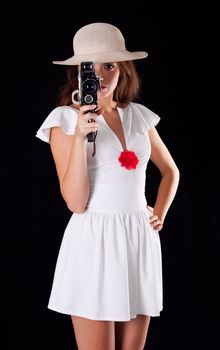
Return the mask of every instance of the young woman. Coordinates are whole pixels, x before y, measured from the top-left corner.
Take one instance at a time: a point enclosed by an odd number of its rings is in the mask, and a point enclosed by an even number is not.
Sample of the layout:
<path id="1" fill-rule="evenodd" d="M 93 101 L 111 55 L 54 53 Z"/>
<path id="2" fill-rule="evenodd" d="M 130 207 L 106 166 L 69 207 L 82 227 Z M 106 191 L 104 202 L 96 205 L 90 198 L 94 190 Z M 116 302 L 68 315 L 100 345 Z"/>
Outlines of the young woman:
<path id="1" fill-rule="evenodd" d="M 144 348 L 151 316 L 159 316 L 162 309 L 162 273 L 161 250 L 159 232 L 162 228 L 166 215 L 175 195 L 179 180 L 179 171 L 167 148 L 161 139 L 155 127 L 160 118 L 153 112 L 143 105 L 132 102 L 137 95 L 139 88 L 139 81 L 133 60 L 146 58 L 147 52 L 131 52 L 126 49 L 123 36 L 119 29 L 109 23 L 93 23 L 83 27 L 75 34 L 73 42 L 74 56 L 64 61 L 53 62 L 68 66 L 68 82 L 60 91 L 58 106 L 50 113 L 37 132 L 36 136 L 50 144 L 59 180 L 61 193 L 68 207 L 73 213 L 65 231 L 59 253 L 48 308 L 71 316 L 76 339 L 79 350 L 139 350 Z M 97 105 L 79 105 L 71 95 L 78 87 L 78 76 L 81 62 L 94 61 L 95 72 L 100 78 L 100 88 L 98 92 L 98 109 L 93 113 Z M 161 180 L 153 208 L 148 206 L 145 196 L 145 182 L 146 168 L 150 158 L 161 173 Z M 87 137 L 90 132 L 95 133 L 95 140 L 89 143 Z"/>

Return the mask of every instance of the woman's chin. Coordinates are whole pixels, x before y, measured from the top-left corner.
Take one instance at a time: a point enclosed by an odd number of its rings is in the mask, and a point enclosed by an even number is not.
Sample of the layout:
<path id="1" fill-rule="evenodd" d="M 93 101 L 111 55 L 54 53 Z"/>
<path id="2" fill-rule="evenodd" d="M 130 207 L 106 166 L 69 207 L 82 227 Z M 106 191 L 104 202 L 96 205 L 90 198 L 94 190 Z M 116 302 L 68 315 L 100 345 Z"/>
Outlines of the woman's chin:
<path id="1" fill-rule="evenodd" d="M 98 94 L 98 98 L 101 98 L 99 99 L 107 97 L 109 93 L 108 89 L 106 88 L 101 88 L 103 89 L 99 90 L 97 96 Z"/>

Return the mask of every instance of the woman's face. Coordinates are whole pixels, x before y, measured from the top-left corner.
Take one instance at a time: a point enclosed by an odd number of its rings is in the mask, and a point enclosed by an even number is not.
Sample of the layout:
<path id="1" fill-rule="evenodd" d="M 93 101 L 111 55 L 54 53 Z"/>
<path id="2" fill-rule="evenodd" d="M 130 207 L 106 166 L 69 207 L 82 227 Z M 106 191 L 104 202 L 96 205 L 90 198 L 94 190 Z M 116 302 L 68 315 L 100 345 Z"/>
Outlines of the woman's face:
<path id="1" fill-rule="evenodd" d="M 117 86 L 119 78 L 120 72 L 120 71 L 119 67 L 117 63 L 104 63 L 100 64 L 95 64 L 95 69 L 96 75 L 100 77 L 101 78 L 100 83 L 100 90 L 98 93 L 98 97 L 100 98 L 104 98 L 113 94 L 114 91 Z"/>

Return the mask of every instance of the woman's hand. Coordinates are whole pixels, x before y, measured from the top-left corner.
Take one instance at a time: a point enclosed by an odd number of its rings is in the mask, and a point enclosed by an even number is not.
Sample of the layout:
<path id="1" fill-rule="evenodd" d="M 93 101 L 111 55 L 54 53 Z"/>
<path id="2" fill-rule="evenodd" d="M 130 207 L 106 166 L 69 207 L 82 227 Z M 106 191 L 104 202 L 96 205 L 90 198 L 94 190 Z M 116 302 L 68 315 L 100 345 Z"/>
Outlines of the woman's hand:
<path id="1" fill-rule="evenodd" d="M 99 108 L 95 113 L 89 112 L 86 111 L 94 109 L 98 106 L 94 105 L 85 105 L 80 107 L 78 115 L 78 119 L 75 131 L 75 136 L 78 137 L 79 137 L 85 140 L 87 136 L 90 132 L 96 132 L 98 129 L 100 124 L 96 123 L 96 121 L 97 116 L 101 113 L 101 110 Z M 92 119 L 95 121 L 90 122 L 88 121 Z"/>
<path id="2" fill-rule="evenodd" d="M 147 205 L 148 210 L 152 213 L 152 214 L 149 219 L 150 224 L 153 228 L 155 230 L 159 231 L 163 228 L 163 224 L 161 220 L 160 220 L 158 216 L 153 214 L 153 210 L 154 210 L 151 206 Z"/>

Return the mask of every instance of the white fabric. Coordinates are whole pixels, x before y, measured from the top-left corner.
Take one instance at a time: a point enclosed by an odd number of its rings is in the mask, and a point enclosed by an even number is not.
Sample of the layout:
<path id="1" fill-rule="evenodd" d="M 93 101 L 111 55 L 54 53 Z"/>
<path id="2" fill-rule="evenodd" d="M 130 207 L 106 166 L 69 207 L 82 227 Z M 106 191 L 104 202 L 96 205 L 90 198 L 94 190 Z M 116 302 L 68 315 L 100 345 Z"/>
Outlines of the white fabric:
<path id="1" fill-rule="evenodd" d="M 90 186 L 90 194 L 85 213 L 73 213 L 65 230 L 57 261 L 48 308 L 66 314 L 76 315 L 96 320 L 128 321 L 140 314 L 159 316 L 162 306 L 162 265 L 160 239 L 159 234 L 149 225 L 149 213 L 146 207 L 145 189 L 146 169 L 151 150 L 147 129 L 156 125 L 160 118 L 145 106 L 131 102 L 125 109 L 118 108 L 124 132 L 127 149 L 135 152 L 139 160 L 136 170 L 128 170 L 121 166 L 118 160 L 122 147 L 119 140 L 101 115 L 97 119 L 99 126 L 96 141 L 96 154 L 92 158 L 93 143 L 85 141 L 87 145 L 87 157 Z M 65 133 L 70 135 L 74 133 L 78 113 L 70 107 L 62 106 L 55 109 L 51 112 L 37 132 L 36 136 L 49 143 L 51 126 L 61 126 Z"/>

